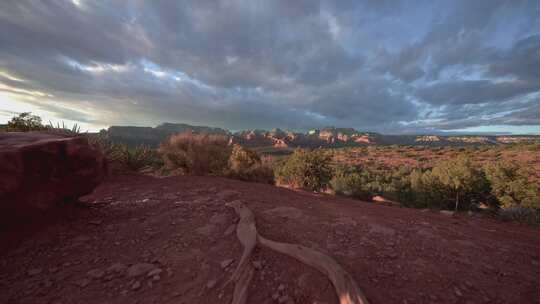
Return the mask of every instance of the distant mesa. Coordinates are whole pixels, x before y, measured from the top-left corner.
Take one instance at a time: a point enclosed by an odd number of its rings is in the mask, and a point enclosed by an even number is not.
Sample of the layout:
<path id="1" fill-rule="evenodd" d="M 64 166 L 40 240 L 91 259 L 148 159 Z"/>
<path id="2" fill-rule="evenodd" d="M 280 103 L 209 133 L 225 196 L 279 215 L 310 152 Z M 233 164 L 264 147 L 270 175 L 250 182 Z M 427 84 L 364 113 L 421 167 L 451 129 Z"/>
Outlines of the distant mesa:
<path id="1" fill-rule="evenodd" d="M 440 142 L 442 141 L 441 137 L 432 135 L 426 135 L 422 136 L 417 136 L 415 140 L 415 142 Z"/>
<path id="2" fill-rule="evenodd" d="M 160 143 L 172 134 L 190 131 L 196 133 L 223 134 L 231 137 L 231 142 L 247 147 L 255 148 L 260 147 L 286 148 L 307 147 L 311 148 L 322 147 L 347 147 L 375 145 L 490 145 L 536 141 L 540 141 L 540 136 L 509 135 L 499 136 L 486 136 L 470 135 L 454 136 L 432 135 L 388 135 L 370 132 L 362 132 L 352 128 L 345 128 L 327 127 L 319 129 L 312 129 L 305 133 L 289 131 L 276 128 L 269 131 L 259 129 L 243 130 L 234 133 L 228 130 L 216 127 L 202 126 L 197 126 L 181 123 L 164 123 L 155 127 L 112 126 L 107 130 L 102 130 L 101 134 L 113 142 L 122 143 L 132 146 L 143 145 L 154 147 L 158 147 Z"/>
<path id="3" fill-rule="evenodd" d="M 172 134 L 190 131 L 197 133 L 222 134 L 229 135 L 229 131 L 223 129 L 204 126 L 195 126 L 179 123 L 164 123 L 154 128 L 150 127 L 122 126 L 112 126 L 107 129 L 100 132 L 101 135 L 113 142 L 126 144 L 130 146 L 134 146 L 143 145 L 153 147 L 158 147 L 160 143 Z"/>

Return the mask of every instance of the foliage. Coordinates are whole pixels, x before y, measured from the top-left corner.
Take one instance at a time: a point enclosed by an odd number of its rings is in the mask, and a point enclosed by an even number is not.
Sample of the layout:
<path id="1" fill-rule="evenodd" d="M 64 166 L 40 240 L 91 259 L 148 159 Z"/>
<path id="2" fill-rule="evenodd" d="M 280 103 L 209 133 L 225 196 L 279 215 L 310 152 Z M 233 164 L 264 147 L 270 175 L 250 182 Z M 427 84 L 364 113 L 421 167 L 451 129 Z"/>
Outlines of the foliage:
<path id="1" fill-rule="evenodd" d="M 520 166 L 515 162 L 501 162 L 485 166 L 486 176 L 491 185 L 491 193 L 498 201 L 503 208 L 524 207 L 540 209 L 540 189 L 534 184 L 529 181 L 529 173 L 524 166 Z"/>
<path id="2" fill-rule="evenodd" d="M 337 166 L 330 184 L 335 193 L 364 199 L 368 199 L 373 196 L 380 195 L 392 200 L 398 201 L 407 206 L 421 208 L 457 209 L 469 209 L 481 202 L 490 202 L 491 197 L 489 184 L 481 170 L 474 169 L 467 158 L 459 157 L 438 163 L 433 169 L 412 169 L 407 167 L 391 168 L 357 167 L 359 168 Z"/>
<path id="3" fill-rule="evenodd" d="M 410 200 L 406 202 L 408 205 L 419 208 L 431 208 L 435 207 L 442 208 L 443 195 L 441 186 L 437 178 L 433 175 L 431 170 L 422 171 L 416 168 L 409 177 L 411 195 Z"/>
<path id="4" fill-rule="evenodd" d="M 242 180 L 272 184 L 274 183 L 274 174 L 272 168 L 263 162 L 258 154 L 254 151 L 244 148 L 239 145 L 234 145 L 228 161 L 228 170 L 226 175 L 229 177 Z"/>
<path id="5" fill-rule="evenodd" d="M 62 120 L 62 124 L 58 123 L 55 125 L 51 122 L 45 127 L 48 133 L 51 133 L 59 135 L 68 136 L 76 136 L 81 135 L 81 132 L 80 127 L 78 124 L 74 124 L 70 129 Z"/>
<path id="6" fill-rule="evenodd" d="M 101 134 L 87 134 L 87 138 L 90 145 L 91 146 L 95 149 L 101 151 L 107 160 L 112 160 L 114 152 L 117 149 L 123 145 L 115 145 L 104 136 Z"/>
<path id="7" fill-rule="evenodd" d="M 111 151 L 109 153 L 111 161 L 119 163 L 123 168 L 131 170 L 136 171 L 149 167 L 155 167 L 160 165 L 160 159 L 156 151 L 145 146 L 140 146 L 133 148 L 129 147 L 125 145 L 114 145 L 110 147 Z"/>
<path id="8" fill-rule="evenodd" d="M 36 115 L 32 115 L 31 112 L 25 112 L 14 117 L 10 120 L 6 126 L 6 131 L 11 132 L 22 132 L 41 131 L 45 131 L 49 133 L 65 136 L 81 135 L 80 125 L 74 124 L 70 129 L 62 120 L 62 124 L 58 123 L 55 125 L 51 122 L 47 125 L 43 125 L 41 117 Z"/>
<path id="9" fill-rule="evenodd" d="M 540 224 L 540 212 L 538 209 L 521 207 L 522 206 L 513 206 L 515 207 L 506 208 L 499 210 L 498 215 L 500 219 L 508 221 L 516 221 L 528 224 L 535 225 Z"/>
<path id="10" fill-rule="evenodd" d="M 364 180 L 360 174 L 356 172 L 352 167 L 339 166 L 334 169 L 334 173 L 332 178 L 330 181 L 330 186 L 335 194 L 349 196 L 360 199 L 365 200 L 369 200 L 371 195 L 370 192 L 365 189 L 364 184 L 365 186 Z"/>
<path id="11" fill-rule="evenodd" d="M 302 149 L 296 149 L 291 156 L 286 159 L 282 165 L 277 168 L 276 175 L 279 182 L 295 187 L 307 189 L 315 191 L 320 191 L 328 186 L 332 175 L 332 171 L 330 165 L 330 157 L 321 149 L 312 150 Z"/>
<path id="12" fill-rule="evenodd" d="M 229 139 L 226 135 L 208 134 L 195 134 L 191 132 L 185 132 L 173 135 L 160 144 L 159 152 L 162 156 L 166 166 L 173 169 L 182 168 L 186 173 L 199 175 L 212 174 L 216 174 L 220 175 L 224 173 L 227 167 L 229 158 L 231 154 L 231 148 L 229 144 Z"/>
<path id="13" fill-rule="evenodd" d="M 23 132 L 38 131 L 42 131 L 48 129 L 42 124 L 42 120 L 39 116 L 33 115 L 29 112 L 24 112 L 12 118 L 8 123 L 6 129 L 9 132 Z"/>
<path id="14" fill-rule="evenodd" d="M 470 207 L 471 204 L 477 202 L 479 194 L 486 191 L 487 183 L 482 171 L 474 169 L 471 160 L 467 157 L 459 156 L 456 158 L 438 163 L 432 170 L 432 176 L 441 188 L 443 195 L 443 201 L 446 202 L 454 200 L 456 212 L 460 206 L 460 199 L 462 207 Z"/>

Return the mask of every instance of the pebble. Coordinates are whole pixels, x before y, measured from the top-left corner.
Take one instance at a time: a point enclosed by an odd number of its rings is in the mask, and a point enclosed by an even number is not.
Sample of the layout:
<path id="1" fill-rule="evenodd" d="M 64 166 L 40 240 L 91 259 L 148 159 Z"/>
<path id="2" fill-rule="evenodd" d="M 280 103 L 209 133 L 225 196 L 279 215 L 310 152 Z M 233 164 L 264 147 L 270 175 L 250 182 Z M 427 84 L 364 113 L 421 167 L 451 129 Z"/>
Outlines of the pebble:
<path id="1" fill-rule="evenodd" d="M 158 268 L 154 269 L 148 272 L 147 276 L 149 277 L 153 277 L 162 273 L 163 272 L 162 269 Z"/>
<path id="2" fill-rule="evenodd" d="M 261 269 L 262 267 L 262 265 L 260 261 L 253 261 L 252 263 L 255 269 Z"/>
<path id="3" fill-rule="evenodd" d="M 224 269 L 231 265 L 234 261 L 234 259 L 227 259 L 221 262 L 221 267 Z"/>
<path id="4" fill-rule="evenodd" d="M 132 290 L 136 290 L 140 289 L 141 285 L 139 281 L 136 281 L 136 283 L 135 281 L 131 287 Z"/>
<path id="5" fill-rule="evenodd" d="M 278 299 L 278 303 L 283 304 L 283 303 L 287 303 L 288 304 L 288 303 L 290 299 L 288 295 L 285 295 L 283 296 Z"/>
<path id="6" fill-rule="evenodd" d="M 75 282 L 76 285 L 82 288 L 83 288 L 90 284 L 91 280 L 87 278 L 84 278 L 80 280 Z"/>
<path id="7" fill-rule="evenodd" d="M 139 263 L 131 266 L 127 269 L 127 273 L 128 277 L 135 277 L 140 276 L 146 274 L 154 269 L 156 267 L 152 264 L 146 263 Z"/>
<path id="8" fill-rule="evenodd" d="M 120 263 L 116 263 L 108 267 L 106 271 L 109 273 L 119 273 L 123 272 L 126 268 L 126 266 L 124 264 Z"/>
<path id="9" fill-rule="evenodd" d="M 42 270 L 41 268 L 35 268 L 33 269 L 29 269 L 27 273 L 30 276 L 34 276 L 39 274 L 43 271 Z"/>
<path id="10" fill-rule="evenodd" d="M 82 236 L 78 236 L 72 240 L 75 242 L 86 242 L 91 240 L 91 238 L 87 236 L 81 235 Z"/>
<path id="11" fill-rule="evenodd" d="M 210 289 L 211 289 L 216 285 L 217 281 L 213 279 L 213 280 L 208 281 L 206 285 L 207 288 Z"/>
<path id="12" fill-rule="evenodd" d="M 53 286 L 53 282 L 52 281 L 47 279 L 48 280 L 43 281 L 42 285 L 46 288 L 51 288 Z"/>
<path id="13" fill-rule="evenodd" d="M 225 230 L 224 235 L 227 236 L 231 234 L 235 231 L 236 226 L 237 225 L 233 224 L 231 225 Z"/>
<path id="14" fill-rule="evenodd" d="M 92 278 L 97 279 L 101 278 L 106 273 L 103 270 L 99 269 L 94 269 L 87 272 L 87 275 Z"/>

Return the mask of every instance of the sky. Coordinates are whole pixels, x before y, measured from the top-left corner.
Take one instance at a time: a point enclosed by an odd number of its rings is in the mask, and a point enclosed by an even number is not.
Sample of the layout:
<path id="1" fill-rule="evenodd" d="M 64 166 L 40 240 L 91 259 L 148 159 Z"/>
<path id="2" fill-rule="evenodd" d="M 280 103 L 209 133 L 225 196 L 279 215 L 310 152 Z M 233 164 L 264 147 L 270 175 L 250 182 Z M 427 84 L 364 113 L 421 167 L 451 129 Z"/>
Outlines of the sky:
<path id="1" fill-rule="evenodd" d="M 29 111 L 41 116 L 44 121 L 75 123 L 92 132 L 113 125 L 154 126 L 164 122 L 178 122 L 227 128 L 233 130 L 278 128 L 301 131 L 327 126 L 346 127 L 392 134 L 462 132 L 540 134 L 540 1 L 502 0 L 397 1 L 377 0 L 293 0 L 206 0 L 188 1 L 166 0 L 155 1 L 137 0 L 1 0 L 0 5 L 0 125 L 18 113 Z"/>

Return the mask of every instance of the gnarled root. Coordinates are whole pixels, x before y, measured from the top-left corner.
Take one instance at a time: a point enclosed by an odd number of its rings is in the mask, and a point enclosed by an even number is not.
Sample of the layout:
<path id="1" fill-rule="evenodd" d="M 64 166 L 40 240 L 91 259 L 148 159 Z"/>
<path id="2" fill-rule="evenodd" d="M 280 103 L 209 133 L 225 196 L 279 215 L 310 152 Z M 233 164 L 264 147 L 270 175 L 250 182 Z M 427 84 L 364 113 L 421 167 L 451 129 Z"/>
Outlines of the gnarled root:
<path id="1" fill-rule="evenodd" d="M 257 242 L 268 248 L 278 252 L 292 257 L 303 263 L 308 265 L 316 269 L 328 277 L 334 286 L 340 304 L 367 304 L 368 302 L 364 294 L 359 288 L 351 275 L 349 274 L 332 258 L 315 250 L 296 244 L 281 243 L 267 239 L 257 233 L 254 214 L 240 201 L 234 201 L 226 205 L 233 208 L 240 218 L 237 228 L 237 235 L 244 248 L 241 260 L 231 278 L 235 282 L 235 286 L 232 304 L 242 304 L 246 302 L 247 298 L 247 289 L 252 278 L 254 270 L 249 263 L 249 258 Z"/>

